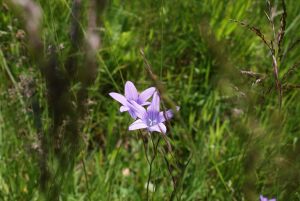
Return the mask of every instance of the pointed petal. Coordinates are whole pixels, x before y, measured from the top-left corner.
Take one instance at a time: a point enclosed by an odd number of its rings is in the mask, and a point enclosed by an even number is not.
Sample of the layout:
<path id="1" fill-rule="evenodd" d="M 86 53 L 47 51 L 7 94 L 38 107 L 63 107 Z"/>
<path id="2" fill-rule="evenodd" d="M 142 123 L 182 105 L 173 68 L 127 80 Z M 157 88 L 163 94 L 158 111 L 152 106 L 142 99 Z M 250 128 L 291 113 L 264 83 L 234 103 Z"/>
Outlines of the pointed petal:
<path id="1" fill-rule="evenodd" d="M 164 133 L 165 135 L 166 131 L 166 127 L 163 123 L 159 123 L 159 124 L 153 126 L 149 128 L 150 133 L 151 132 L 156 131 L 162 133 Z"/>
<path id="2" fill-rule="evenodd" d="M 160 131 L 161 129 L 161 132 L 165 134 L 167 130 L 166 126 L 162 123 L 160 123 L 158 124 Z"/>
<path id="3" fill-rule="evenodd" d="M 157 92 L 156 91 L 153 95 L 153 97 L 152 101 L 150 105 L 147 109 L 148 111 L 150 110 L 159 111 L 160 107 L 160 98 Z"/>
<path id="4" fill-rule="evenodd" d="M 155 87 L 151 87 L 147 89 L 140 93 L 139 98 L 139 99 L 142 103 L 146 101 L 152 96 L 156 89 Z"/>
<path id="5" fill-rule="evenodd" d="M 130 109 L 129 108 L 128 112 L 133 119 L 136 119 L 137 117 L 137 116 L 134 110 Z"/>
<path id="6" fill-rule="evenodd" d="M 126 106 L 121 106 L 120 108 L 120 112 L 128 111 L 130 109 Z"/>
<path id="7" fill-rule="evenodd" d="M 123 105 L 125 105 L 126 106 L 128 101 L 127 100 L 124 96 L 118 93 L 112 92 L 108 94 L 110 95 L 110 96 L 117 101 Z"/>
<path id="8" fill-rule="evenodd" d="M 131 81 L 127 81 L 125 85 L 125 97 L 129 100 L 135 100 L 135 102 L 138 98 L 138 92 L 136 88 L 132 82 Z"/>
<path id="9" fill-rule="evenodd" d="M 129 126 L 129 130 L 135 130 L 140 129 L 147 128 L 147 125 L 141 120 L 139 119 L 134 122 Z"/>
<path id="10" fill-rule="evenodd" d="M 144 106 L 152 104 L 151 103 L 147 101 L 145 102 L 144 102 L 140 105 Z"/>
<path id="11" fill-rule="evenodd" d="M 140 105 L 138 104 L 134 101 L 130 101 L 130 105 L 128 105 L 130 109 L 130 110 L 134 111 L 135 115 L 141 119 L 143 119 L 143 118 L 146 113 L 146 109 Z"/>

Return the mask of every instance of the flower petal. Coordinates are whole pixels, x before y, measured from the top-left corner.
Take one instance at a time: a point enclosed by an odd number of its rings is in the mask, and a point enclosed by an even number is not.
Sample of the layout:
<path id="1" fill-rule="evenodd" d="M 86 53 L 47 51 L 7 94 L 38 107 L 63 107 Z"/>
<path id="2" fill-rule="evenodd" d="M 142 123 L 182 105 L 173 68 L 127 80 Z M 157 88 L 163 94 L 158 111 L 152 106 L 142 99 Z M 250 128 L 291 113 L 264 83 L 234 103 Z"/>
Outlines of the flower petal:
<path id="1" fill-rule="evenodd" d="M 146 109 L 140 105 L 138 104 L 134 101 L 130 101 L 130 104 L 128 105 L 130 109 L 129 112 L 130 110 L 134 111 L 135 115 L 141 119 L 143 119 L 143 117 L 144 117 L 146 113 Z"/>
<path id="2" fill-rule="evenodd" d="M 129 108 L 128 112 L 133 119 L 136 119 L 137 117 L 137 116 L 134 110 L 130 109 Z"/>
<path id="3" fill-rule="evenodd" d="M 166 130 L 166 126 L 162 123 L 158 123 L 160 124 L 157 124 L 149 128 L 148 128 L 150 132 L 156 131 L 162 133 L 164 133 L 165 135 L 167 128 Z"/>
<path id="4" fill-rule="evenodd" d="M 128 100 L 135 100 L 135 102 L 138 98 L 138 92 L 136 88 L 132 82 L 131 81 L 127 81 L 125 85 L 125 96 L 127 99 Z"/>
<path id="5" fill-rule="evenodd" d="M 146 101 L 152 96 L 156 89 L 155 87 L 151 87 L 147 89 L 140 93 L 139 98 L 139 100 L 143 103 Z"/>
<path id="6" fill-rule="evenodd" d="M 120 112 L 129 111 L 127 110 L 131 109 L 126 106 L 121 106 L 120 108 Z"/>
<path id="7" fill-rule="evenodd" d="M 260 196 L 260 201 L 268 201 L 267 198 L 266 198 L 261 195 Z"/>
<path id="8" fill-rule="evenodd" d="M 110 95 L 110 96 L 117 101 L 123 105 L 126 106 L 128 102 L 126 98 L 122 95 L 118 93 L 112 92 L 108 94 Z"/>
<path id="9" fill-rule="evenodd" d="M 147 109 L 148 111 L 152 110 L 157 111 L 159 111 L 160 107 L 160 98 L 157 92 L 156 91 L 153 95 L 153 97 L 152 101 L 150 105 Z"/>
<path id="10" fill-rule="evenodd" d="M 147 101 L 145 102 L 144 102 L 141 104 L 140 105 L 144 106 L 152 104 L 151 103 Z"/>
<path id="11" fill-rule="evenodd" d="M 129 126 L 129 130 L 135 130 L 140 129 L 147 128 L 147 125 L 140 119 L 139 119 L 134 122 Z"/>

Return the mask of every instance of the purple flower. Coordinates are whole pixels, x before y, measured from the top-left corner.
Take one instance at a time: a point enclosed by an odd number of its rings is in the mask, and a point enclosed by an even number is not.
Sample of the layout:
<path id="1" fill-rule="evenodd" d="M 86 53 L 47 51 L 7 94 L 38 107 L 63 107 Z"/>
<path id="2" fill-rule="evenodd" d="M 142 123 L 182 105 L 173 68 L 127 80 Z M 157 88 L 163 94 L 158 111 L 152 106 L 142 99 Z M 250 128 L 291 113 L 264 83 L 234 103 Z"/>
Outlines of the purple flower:
<path id="1" fill-rule="evenodd" d="M 261 194 L 260 196 L 260 201 L 276 201 L 276 199 L 275 198 L 271 199 L 269 199 L 265 197 L 264 198 Z"/>
<path id="2" fill-rule="evenodd" d="M 134 111 L 130 108 L 133 108 L 129 106 L 132 104 L 130 103 L 131 101 L 135 102 L 140 105 L 145 106 L 143 105 L 148 105 L 151 103 L 146 101 L 153 95 L 153 94 L 156 89 L 154 88 L 156 87 L 151 87 L 145 90 L 139 94 L 136 88 L 132 82 L 131 81 L 127 81 L 125 85 L 125 96 L 124 96 L 121 94 L 113 92 L 109 93 L 110 96 L 114 99 L 122 104 L 122 105 L 120 108 L 120 112 L 128 111 L 132 118 L 136 119 L 137 117 Z"/>
<path id="3" fill-rule="evenodd" d="M 164 123 L 162 123 L 166 121 L 166 118 L 170 120 L 173 116 L 173 111 L 169 110 L 164 113 L 165 112 L 160 112 L 160 100 L 159 96 L 157 92 L 153 93 L 153 98 L 151 103 L 147 110 L 145 108 L 133 101 L 129 102 L 133 105 L 129 106 L 131 108 L 139 119 L 134 122 L 129 126 L 129 130 L 146 129 L 151 132 L 155 131 L 163 133 L 166 133 L 166 127 Z M 177 107 L 177 110 L 179 110 L 179 107 Z"/>

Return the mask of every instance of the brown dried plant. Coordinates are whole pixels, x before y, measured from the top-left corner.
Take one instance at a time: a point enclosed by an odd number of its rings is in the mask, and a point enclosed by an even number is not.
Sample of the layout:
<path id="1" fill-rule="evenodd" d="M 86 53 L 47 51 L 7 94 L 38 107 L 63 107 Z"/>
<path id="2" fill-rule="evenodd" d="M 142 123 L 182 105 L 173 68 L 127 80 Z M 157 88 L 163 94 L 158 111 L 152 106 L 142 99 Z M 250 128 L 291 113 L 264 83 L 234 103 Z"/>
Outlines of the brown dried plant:
<path id="1" fill-rule="evenodd" d="M 280 23 L 278 29 L 276 29 L 276 25 L 274 19 L 276 14 L 275 9 L 269 0 L 267 0 L 268 12 L 265 12 L 266 15 L 271 27 L 273 38 L 269 39 L 264 35 L 260 29 L 245 22 L 237 20 L 231 20 L 234 22 L 238 23 L 242 26 L 246 27 L 246 28 L 257 35 L 260 38 L 262 42 L 268 49 L 270 53 L 272 61 L 273 74 L 275 83 L 275 87 L 277 91 L 278 95 L 279 109 L 282 105 L 283 93 L 283 89 L 290 88 L 298 88 L 298 85 L 286 84 L 286 79 L 290 74 L 291 72 L 295 71 L 299 64 L 294 64 L 281 78 L 279 74 L 279 70 L 283 67 L 281 65 L 283 60 L 285 56 L 282 51 L 285 40 L 287 13 L 286 4 L 285 0 L 281 0 L 282 13 L 280 16 Z M 249 71 L 241 71 L 242 75 L 253 77 L 256 79 L 256 83 L 259 83 L 269 76 L 267 75 Z M 300 40 L 297 40 L 288 48 L 287 53 L 297 45 L 300 41 Z"/>

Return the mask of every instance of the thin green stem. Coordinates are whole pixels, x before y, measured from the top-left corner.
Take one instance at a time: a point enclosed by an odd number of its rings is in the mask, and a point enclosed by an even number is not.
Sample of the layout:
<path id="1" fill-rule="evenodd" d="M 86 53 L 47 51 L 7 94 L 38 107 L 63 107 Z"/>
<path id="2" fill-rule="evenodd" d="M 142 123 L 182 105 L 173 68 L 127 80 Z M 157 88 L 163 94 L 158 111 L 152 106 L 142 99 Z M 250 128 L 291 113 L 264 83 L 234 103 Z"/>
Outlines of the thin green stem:
<path id="1" fill-rule="evenodd" d="M 147 200 L 149 200 L 149 186 L 151 178 L 152 170 L 152 166 L 155 159 L 157 155 L 157 151 L 158 145 L 160 141 L 160 138 L 158 138 L 156 145 L 154 141 L 154 140 L 150 132 L 149 135 L 152 143 L 153 149 L 153 156 L 150 162 L 149 167 L 150 168 L 148 176 L 147 185 Z"/>
<path id="2" fill-rule="evenodd" d="M 83 168 L 85 177 L 86 185 L 88 196 L 87 196 L 89 201 L 91 201 L 90 194 L 90 188 L 89 187 L 87 173 L 85 163 L 83 158 L 81 161 L 82 161 Z"/>

